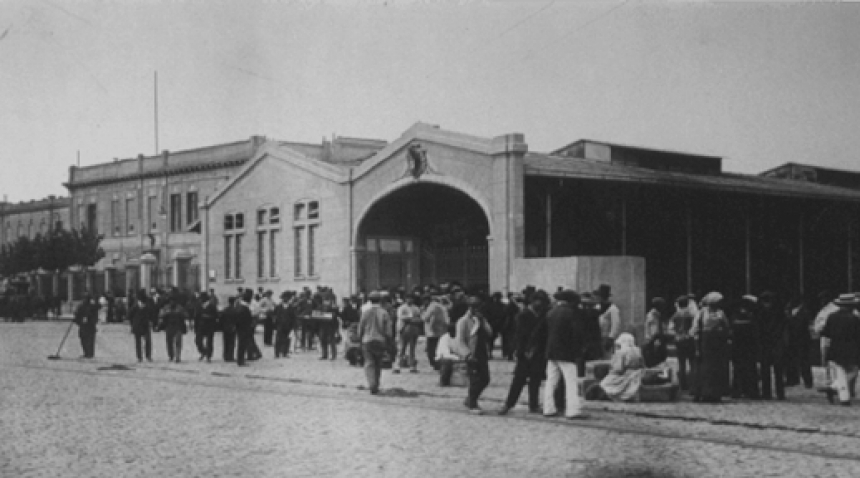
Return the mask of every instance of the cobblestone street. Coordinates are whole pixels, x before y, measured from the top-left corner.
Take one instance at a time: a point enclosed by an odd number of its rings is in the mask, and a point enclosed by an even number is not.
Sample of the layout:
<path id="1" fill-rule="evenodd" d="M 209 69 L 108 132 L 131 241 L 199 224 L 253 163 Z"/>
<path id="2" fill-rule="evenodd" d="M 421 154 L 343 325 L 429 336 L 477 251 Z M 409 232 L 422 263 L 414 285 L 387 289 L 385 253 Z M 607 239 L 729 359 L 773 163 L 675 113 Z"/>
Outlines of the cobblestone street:
<path id="1" fill-rule="evenodd" d="M 217 359 L 210 363 L 198 362 L 192 335 L 186 335 L 182 364 L 167 362 L 163 334 L 154 334 L 154 362 L 138 366 L 127 325 L 101 325 L 98 335 L 95 360 L 81 360 L 75 329 L 57 361 L 49 361 L 67 326 L 67 322 L 31 322 L 23 324 L 0 324 L 0 427 L 0 477 L 95 476 L 435 476 L 746 476 L 860 476 L 860 415 L 855 408 L 831 407 L 816 392 L 791 388 L 787 402 L 731 402 L 724 405 L 700 405 L 686 401 L 670 404 L 623 404 L 587 403 L 588 421 L 574 422 L 531 415 L 520 405 L 508 417 L 468 415 L 462 405 L 463 388 L 441 388 L 423 356 L 417 374 L 383 374 L 383 395 L 373 397 L 363 390 L 364 374 L 341 359 L 321 362 L 313 352 L 296 354 L 290 359 L 273 360 L 272 348 L 264 348 L 265 358 L 244 369 Z M 490 412 L 498 408 L 510 382 L 512 363 L 496 360 L 491 363 L 492 382 L 481 405 Z"/>

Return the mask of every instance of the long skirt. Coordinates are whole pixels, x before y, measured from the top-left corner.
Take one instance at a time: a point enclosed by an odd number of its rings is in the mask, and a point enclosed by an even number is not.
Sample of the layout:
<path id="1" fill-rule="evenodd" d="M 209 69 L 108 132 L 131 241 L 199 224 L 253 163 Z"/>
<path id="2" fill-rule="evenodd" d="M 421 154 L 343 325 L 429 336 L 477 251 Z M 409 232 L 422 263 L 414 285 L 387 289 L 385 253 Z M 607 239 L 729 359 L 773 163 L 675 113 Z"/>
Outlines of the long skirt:
<path id="1" fill-rule="evenodd" d="M 731 393 L 729 367 L 730 351 L 726 335 L 723 331 L 708 331 L 700 333 L 703 335 L 697 340 L 698 352 L 697 357 L 694 361 L 694 378 L 691 389 L 691 393 L 694 397 L 706 400 L 717 400 Z"/>

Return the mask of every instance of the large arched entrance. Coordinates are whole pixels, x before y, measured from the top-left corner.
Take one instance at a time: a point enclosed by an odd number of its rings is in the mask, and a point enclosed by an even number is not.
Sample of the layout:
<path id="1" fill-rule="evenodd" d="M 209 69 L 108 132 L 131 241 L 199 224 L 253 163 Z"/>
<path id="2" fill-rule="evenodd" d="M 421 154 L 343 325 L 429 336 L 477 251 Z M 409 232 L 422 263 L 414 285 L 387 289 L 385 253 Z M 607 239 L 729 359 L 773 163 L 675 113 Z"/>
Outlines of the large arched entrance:
<path id="1" fill-rule="evenodd" d="M 417 285 L 449 283 L 455 281 L 465 286 L 487 289 L 489 278 L 487 238 L 490 232 L 488 221 L 484 210 L 474 199 L 457 189 L 448 186 L 422 182 L 397 189 L 372 205 L 359 224 L 357 238 L 358 268 L 357 281 L 359 289 L 368 291 L 381 288 L 404 287 L 408 290 Z"/>

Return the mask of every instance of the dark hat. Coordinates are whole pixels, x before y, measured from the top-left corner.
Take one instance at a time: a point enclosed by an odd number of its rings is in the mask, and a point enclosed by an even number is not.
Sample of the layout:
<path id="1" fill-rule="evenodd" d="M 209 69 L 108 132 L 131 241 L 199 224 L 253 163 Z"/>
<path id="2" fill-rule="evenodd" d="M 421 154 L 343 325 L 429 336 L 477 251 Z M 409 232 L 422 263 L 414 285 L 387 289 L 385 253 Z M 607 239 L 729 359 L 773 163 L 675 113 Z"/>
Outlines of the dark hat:
<path id="1" fill-rule="evenodd" d="M 565 289 L 555 293 L 553 297 L 557 300 L 561 301 L 572 302 L 579 302 L 580 298 L 578 294 L 574 291 L 570 289 Z"/>
<path id="2" fill-rule="evenodd" d="M 666 302 L 662 297 L 653 297 L 651 301 L 651 305 L 657 307 L 661 306 L 665 306 Z"/>
<path id="3" fill-rule="evenodd" d="M 379 291 L 373 290 L 375 291 L 370 292 L 367 299 L 372 300 L 378 301 L 380 300 L 382 296 Z"/>
<path id="4" fill-rule="evenodd" d="M 846 294 L 841 294 L 832 302 L 839 306 L 855 306 L 860 304 L 860 299 L 858 299 L 857 295 L 853 293 L 844 293 Z"/>
<path id="5" fill-rule="evenodd" d="M 607 299 L 612 296 L 611 291 L 611 286 L 610 286 L 606 284 L 601 284 L 598 288 L 598 289 L 594 291 L 594 294 L 602 298 Z"/>
<path id="6" fill-rule="evenodd" d="M 531 295 L 530 299 L 532 302 L 537 301 L 541 301 L 545 303 L 543 304 L 549 304 L 550 300 L 549 296 L 546 292 L 542 290 L 537 291 Z"/>
<path id="7" fill-rule="evenodd" d="M 582 293 L 580 299 L 582 303 L 591 304 L 598 302 L 593 293 L 589 292 Z"/>

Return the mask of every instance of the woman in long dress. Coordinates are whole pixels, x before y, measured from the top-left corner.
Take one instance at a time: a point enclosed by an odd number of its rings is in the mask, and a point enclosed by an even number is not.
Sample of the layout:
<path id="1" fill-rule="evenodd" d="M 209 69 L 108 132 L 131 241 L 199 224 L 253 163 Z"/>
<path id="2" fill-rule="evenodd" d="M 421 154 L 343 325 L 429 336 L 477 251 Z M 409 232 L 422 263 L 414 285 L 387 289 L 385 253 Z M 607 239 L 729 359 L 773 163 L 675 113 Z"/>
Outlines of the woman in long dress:
<path id="1" fill-rule="evenodd" d="M 702 302 L 704 306 L 694 318 L 690 333 L 693 338 L 696 348 L 696 357 L 694 361 L 694 379 L 691 390 L 695 402 L 719 403 L 723 397 L 730 394 L 729 366 L 730 354 L 729 341 L 731 330 L 728 320 L 720 305 L 723 298 L 718 292 L 711 292 L 705 296 Z"/>

